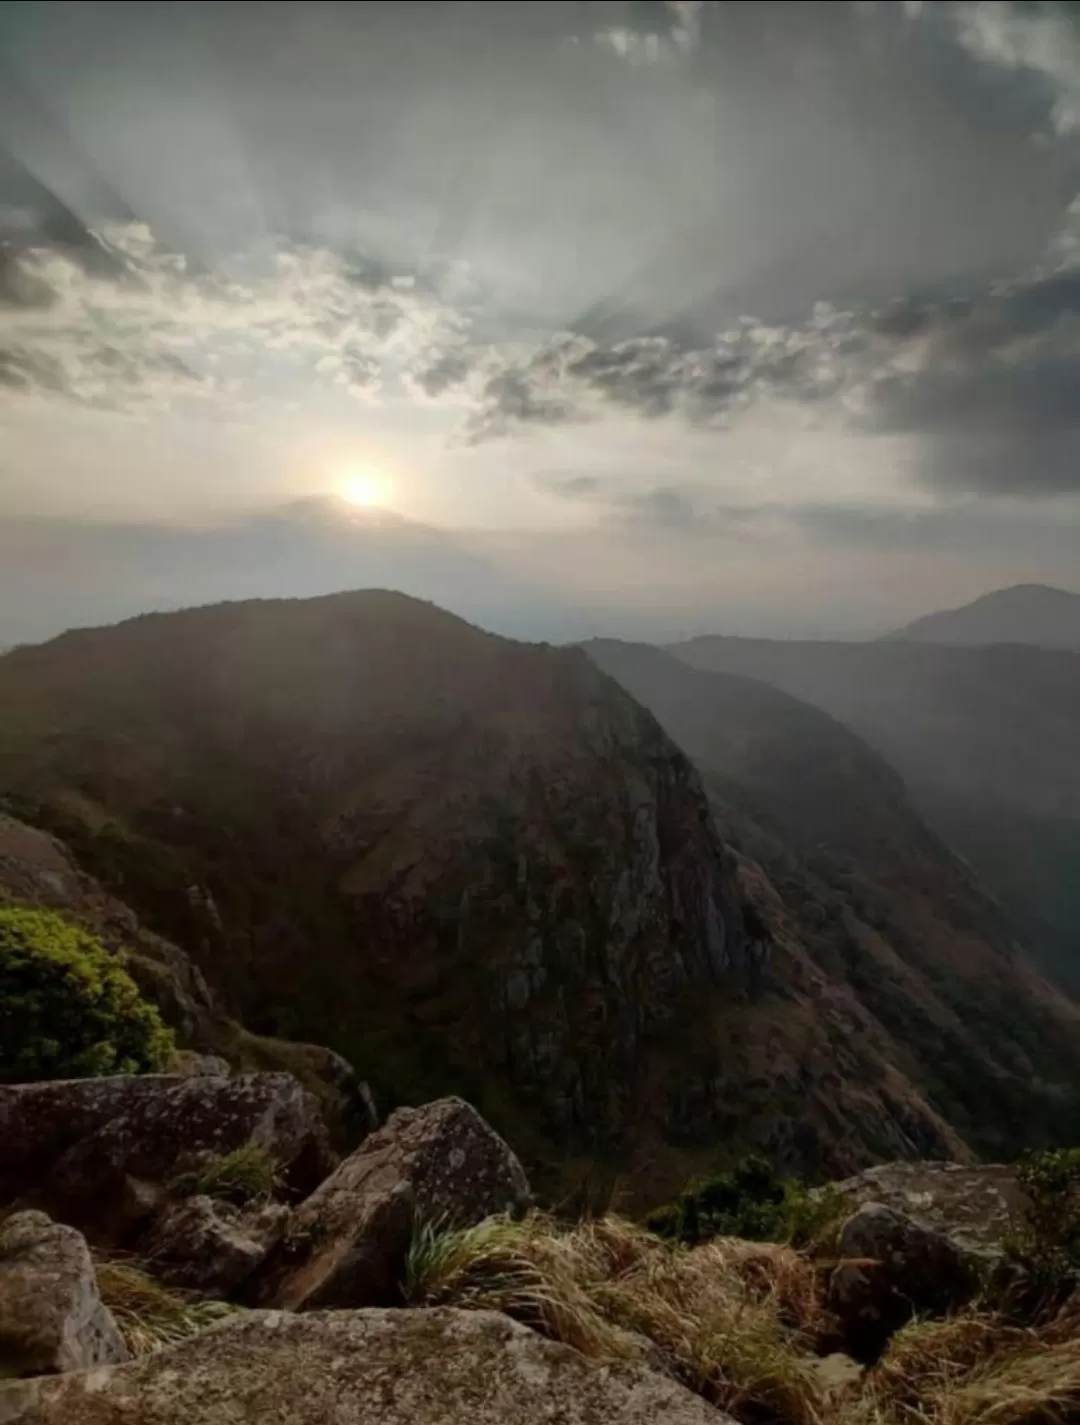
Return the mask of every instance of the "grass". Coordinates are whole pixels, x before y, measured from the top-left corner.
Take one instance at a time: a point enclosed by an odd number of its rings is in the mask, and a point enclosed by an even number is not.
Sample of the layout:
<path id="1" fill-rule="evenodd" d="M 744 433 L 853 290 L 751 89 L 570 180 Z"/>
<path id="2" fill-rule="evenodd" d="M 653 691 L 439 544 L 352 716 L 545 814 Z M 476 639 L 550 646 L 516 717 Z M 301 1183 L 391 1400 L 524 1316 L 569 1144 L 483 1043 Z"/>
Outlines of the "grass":
<path id="1" fill-rule="evenodd" d="M 897 1333 L 880 1363 L 866 1378 L 866 1386 L 842 1418 L 843 1425 L 1063 1425 L 1080 1417 L 1080 1341 L 1076 1321 L 1052 1320 L 1037 1328 L 1020 1328 L 992 1314 L 969 1311 L 947 1321 L 917 1322 Z"/>
<path id="2" fill-rule="evenodd" d="M 260 1144 L 248 1143 L 210 1162 L 194 1177 L 192 1185 L 194 1193 L 203 1194 L 241 1206 L 256 1202 L 263 1202 L 272 1198 L 277 1182 L 277 1167 L 271 1155 Z"/>
<path id="3" fill-rule="evenodd" d="M 225 1302 L 200 1300 L 164 1286 L 146 1273 L 136 1262 L 111 1258 L 95 1260 L 96 1275 L 101 1299 L 111 1312 L 131 1354 L 139 1357 L 184 1340 L 239 1309 Z"/>
<path id="4" fill-rule="evenodd" d="M 415 1235 L 407 1265 L 405 1292 L 409 1303 L 498 1310 L 595 1358 L 641 1361 L 691 1387 L 743 1425 L 1063 1425 L 1080 1420 L 1080 1309 L 1026 1328 L 988 1310 L 973 1308 L 946 1320 L 913 1322 L 895 1335 L 877 1366 L 831 1376 L 814 1354 L 829 1340 L 830 1324 L 822 1305 L 820 1264 L 789 1247 L 722 1238 L 697 1246 L 671 1244 L 624 1220 L 608 1218 L 565 1227 L 539 1213 L 518 1222 L 496 1217 L 466 1230 L 442 1232 L 425 1227 Z"/>
<path id="5" fill-rule="evenodd" d="M 519 1223 L 497 1217 L 470 1229 L 442 1234 L 425 1228 L 415 1238 L 407 1265 L 406 1296 L 416 1305 L 448 1304 L 501 1311 L 593 1357 L 647 1361 L 671 1374 L 721 1408 L 746 1421 L 784 1421 L 796 1425 L 824 1425 L 829 1396 L 809 1351 L 809 1332 L 822 1320 L 814 1269 L 807 1259 L 788 1248 L 721 1239 L 694 1248 L 668 1244 L 629 1222 L 610 1217 L 562 1230 L 550 1219 L 535 1213 Z"/>

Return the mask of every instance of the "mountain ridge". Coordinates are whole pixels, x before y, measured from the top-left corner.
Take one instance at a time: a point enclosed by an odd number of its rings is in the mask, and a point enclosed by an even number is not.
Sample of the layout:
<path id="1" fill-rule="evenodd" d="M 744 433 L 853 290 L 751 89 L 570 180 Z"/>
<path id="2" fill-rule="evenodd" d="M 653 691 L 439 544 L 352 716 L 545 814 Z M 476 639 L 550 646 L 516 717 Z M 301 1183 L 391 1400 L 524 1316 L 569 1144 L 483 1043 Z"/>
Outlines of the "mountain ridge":
<path id="1" fill-rule="evenodd" d="M 991 643 L 1017 643 L 1049 648 L 1080 650 L 1080 594 L 1052 586 L 1037 584 L 1021 584 L 991 591 L 964 605 L 926 615 L 899 629 L 884 635 L 884 640 L 904 640 L 978 646 Z"/>

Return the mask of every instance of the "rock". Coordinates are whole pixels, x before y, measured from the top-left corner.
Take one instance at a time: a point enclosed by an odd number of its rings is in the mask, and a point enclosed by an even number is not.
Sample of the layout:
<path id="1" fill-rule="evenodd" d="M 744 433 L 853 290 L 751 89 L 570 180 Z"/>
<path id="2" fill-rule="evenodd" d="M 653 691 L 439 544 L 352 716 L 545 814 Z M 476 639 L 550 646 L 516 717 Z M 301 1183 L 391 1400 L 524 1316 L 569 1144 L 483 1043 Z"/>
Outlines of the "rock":
<path id="1" fill-rule="evenodd" d="M 274 1233 L 273 1219 L 267 1219 L 261 1232 L 258 1219 L 201 1194 L 183 1201 L 168 1209 L 141 1248 L 156 1276 L 168 1285 L 217 1297 L 227 1297 L 261 1264 Z M 277 1230 L 283 1225 L 278 1217 Z"/>
<path id="2" fill-rule="evenodd" d="M 282 1241 L 268 1259 L 256 1285 L 255 1301 L 294 1310 L 388 1304 L 397 1300 L 404 1262 L 416 1223 L 465 1226 L 497 1213 L 523 1211 L 531 1196 L 523 1169 L 510 1148 L 467 1102 L 448 1097 L 420 1108 L 399 1109 L 347 1159 L 291 1216 Z"/>
<path id="3" fill-rule="evenodd" d="M 1024 1207 L 1025 1198 L 1012 1167 L 996 1164 L 969 1166 L 953 1162 L 897 1162 L 878 1165 L 834 1185 L 832 1189 L 845 1197 L 854 1208 L 870 1202 L 884 1204 L 929 1229 L 947 1234 L 960 1247 L 986 1256 L 988 1261 L 1001 1255 L 1001 1245 Z"/>
<path id="4" fill-rule="evenodd" d="M 519 1425 L 731 1425 L 730 1419 L 682 1386 L 640 1366 L 602 1364 L 543 1338 L 497 1313 L 447 1310 L 379 1310 L 309 1313 L 252 1312 L 223 1322 L 176 1346 L 124 1366 L 50 1380 L 0 1383 L 0 1425 L 215 1425 L 244 1421 L 303 1425 Z"/>
<path id="5" fill-rule="evenodd" d="M 228 1077 L 232 1071 L 228 1061 L 218 1055 L 200 1054 L 190 1050 L 179 1050 L 175 1056 L 174 1062 L 169 1066 L 173 1074 L 184 1077 Z"/>
<path id="6" fill-rule="evenodd" d="M 316 1101 L 288 1074 L 251 1074 L 229 1078 L 162 1075 L 123 1076 L 0 1087 L 0 1141 L 5 1145 L 0 1173 L 0 1196 L 21 1197 L 56 1209 L 57 1215 L 104 1240 L 120 1240 L 159 1208 L 165 1186 L 186 1164 L 204 1154 L 222 1155 L 247 1144 L 261 1145 L 278 1165 L 285 1188 L 297 1196 L 310 1192 L 334 1166 Z"/>
<path id="7" fill-rule="evenodd" d="M 237 1037 L 236 1046 L 246 1070 L 285 1071 L 291 1073 L 318 1098 L 334 1146 L 350 1152 L 361 1140 L 381 1125 L 370 1085 L 359 1079 L 354 1068 L 343 1056 L 324 1046 L 257 1036 L 242 1031 Z"/>
<path id="8" fill-rule="evenodd" d="M 83 1236 L 73 1228 L 55 1223 L 43 1212 L 27 1211 L 10 1216 L 0 1228 L 0 1376 L 34 1376 L 78 1370 L 125 1361 L 129 1356 L 116 1323 L 100 1297 L 91 1255 Z"/>
<path id="9" fill-rule="evenodd" d="M 965 1305 L 975 1297 L 980 1287 L 978 1260 L 943 1233 L 929 1228 L 882 1204 L 868 1203 L 847 1219 L 840 1231 L 838 1245 L 839 1264 L 832 1273 L 826 1303 L 839 1321 L 849 1355 L 862 1362 L 874 1362 L 892 1333 L 918 1314 L 942 1315 Z"/>

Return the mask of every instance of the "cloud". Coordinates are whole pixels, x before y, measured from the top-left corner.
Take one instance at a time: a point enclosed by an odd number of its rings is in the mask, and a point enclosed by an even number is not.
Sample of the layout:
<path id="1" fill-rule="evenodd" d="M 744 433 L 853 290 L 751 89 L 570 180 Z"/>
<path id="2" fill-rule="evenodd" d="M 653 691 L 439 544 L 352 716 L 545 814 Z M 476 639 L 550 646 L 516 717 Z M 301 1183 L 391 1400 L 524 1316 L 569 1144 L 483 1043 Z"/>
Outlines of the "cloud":
<path id="1" fill-rule="evenodd" d="M 422 402 L 449 402 L 460 408 L 462 437 L 474 444 L 540 429 L 627 419 L 725 433 L 762 414 L 792 428 L 902 434 L 919 440 L 918 475 L 933 488 L 1039 495 L 1080 489 L 1080 466 L 1072 457 L 1080 429 L 1080 281 L 1074 212 L 1069 212 L 1044 261 L 1027 276 L 954 298 L 901 298 L 880 306 L 844 309 L 822 302 L 799 324 L 766 323 L 744 316 L 703 347 L 655 334 L 605 344 L 572 331 L 511 341 L 481 340 L 476 306 L 444 294 L 437 273 L 394 273 L 360 257 L 306 245 L 280 245 L 202 269 L 158 247 L 145 225 L 129 224 L 101 235 L 113 267 L 87 270 L 77 253 L 57 246 L 26 248 L 0 265 L 0 401 L 63 400 L 121 410 L 199 401 L 233 412 L 306 383 L 372 401 L 397 389 Z M 689 528 L 708 517 L 681 492 L 666 501 L 659 491 L 634 516 Z"/>
<path id="2" fill-rule="evenodd" d="M 895 368 L 877 383 L 866 419 L 873 428 L 922 436 L 921 478 L 934 489 L 1037 496 L 1080 491 L 1080 274 L 1074 267 L 987 293 L 975 300 L 921 313 L 919 330 L 908 339 L 923 348 L 907 370 Z"/>
<path id="3" fill-rule="evenodd" d="M 706 488 L 688 483 L 660 484 L 624 478 L 537 471 L 532 478 L 535 485 L 544 492 L 570 502 L 585 505 L 598 512 L 609 529 L 640 530 L 716 540 L 731 535 L 742 538 L 769 523 L 775 523 L 778 512 L 776 506 L 753 502 L 740 504 L 720 498 Z"/>
<path id="4" fill-rule="evenodd" d="M 82 404 L 123 409 L 218 397 L 234 410 L 248 400 L 278 396 L 282 382 L 325 384 L 368 398 L 379 393 L 385 379 L 418 363 L 434 373 L 465 319 L 414 273 L 387 274 L 362 258 L 312 246 L 279 244 L 200 268 L 178 254 L 160 249 L 145 224 L 128 224 L 103 231 L 99 242 L 113 261 L 106 270 L 86 264 L 82 251 L 64 246 L 28 245 L 0 252 L 0 385 L 9 398 L 66 398 Z"/>
<path id="5" fill-rule="evenodd" d="M 1072 5 L 1047 3 L 1022 5 L 993 0 L 949 4 L 948 8 L 962 44 L 978 59 L 1006 70 L 1025 73 L 1044 83 L 1052 94 L 1052 119 L 1059 132 L 1070 133 L 1080 130 L 1080 36 Z"/>
<path id="6" fill-rule="evenodd" d="M 502 361 L 502 369 L 484 379 L 468 424 L 470 440 L 481 441 L 536 427 L 628 416 L 648 422 L 672 420 L 700 429 L 729 432 L 763 412 L 797 427 L 910 436 L 918 442 L 918 477 L 934 488 L 1039 496 L 1080 490 L 1080 271 L 1074 248 L 1064 261 L 1057 242 L 1058 265 L 1044 266 L 1025 279 L 990 285 L 972 295 L 942 299 L 901 298 L 877 308 L 841 310 L 819 303 L 808 322 L 790 326 L 767 325 L 745 317 L 706 348 L 688 348 L 669 338 L 647 337 L 606 345 L 567 333 L 526 352 L 478 348 L 471 368 L 463 351 L 457 355 L 459 377 Z"/>
<path id="7" fill-rule="evenodd" d="M 1073 401 L 1080 347 L 1080 212 L 1067 216 L 1044 253 L 1041 222 L 1057 209 L 1071 149 L 1045 130 L 1048 116 L 1067 130 L 1078 34 L 1059 8 L 995 5 L 895 6 L 785 6 L 786 26 L 772 26 L 767 7 L 660 3 L 629 5 L 531 7 L 520 29 L 510 7 L 464 6 L 461 36 L 446 22 L 447 64 L 487 85 L 474 64 L 481 35 L 514 66 L 531 50 L 544 80 L 521 90 L 522 120 L 485 147 L 465 83 L 433 138 L 430 106 L 411 119 L 439 45 L 389 76 L 369 75 L 374 115 L 395 114 L 367 131 L 395 136 L 350 166 L 357 145 L 352 74 L 335 66 L 363 46 L 325 45 L 305 30 L 307 73 L 327 72 L 325 120 L 346 116 L 335 167 L 322 168 L 323 118 L 284 134 L 292 100 L 278 95 L 266 121 L 291 158 L 280 166 L 306 204 L 318 177 L 357 185 L 332 239 L 258 242 L 194 262 L 159 244 L 147 226 L 133 222 L 92 235 L 96 261 L 58 241 L 0 249 L 0 403 L 68 401 L 121 410 L 191 404 L 241 414 L 253 401 L 294 402 L 311 388 L 371 403 L 399 397 L 456 408 L 462 442 L 475 444 L 582 425 L 677 427 L 721 438 L 765 417 L 781 430 L 896 434 L 910 440 L 916 474 L 930 490 L 1048 495 L 1077 488 Z M 617 518 L 708 528 L 714 507 L 678 475 L 609 501 Z M 367 193 L 391 241 L 358 254 L 345 239 L 366 214 Z M 650 62 L 648 77 L 595 52 L 605 45 Z M 380 25 L 396 24 L 386 7 L 352 7 Z M 284 200 L 276 166 L 260 196 Z M 579 280 L 592 282 L 592 305 L 576 306 Z M 457 265 L 419 258 L 442 247 Z M 442 224 L 428 227 L 422 197 Z"/>

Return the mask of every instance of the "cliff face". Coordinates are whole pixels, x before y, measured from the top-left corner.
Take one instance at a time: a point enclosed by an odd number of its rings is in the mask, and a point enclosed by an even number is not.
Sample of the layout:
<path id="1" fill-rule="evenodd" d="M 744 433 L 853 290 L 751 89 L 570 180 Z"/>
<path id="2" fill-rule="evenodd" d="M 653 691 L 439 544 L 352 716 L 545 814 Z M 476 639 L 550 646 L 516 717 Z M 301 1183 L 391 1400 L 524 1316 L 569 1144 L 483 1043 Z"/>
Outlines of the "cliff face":
<path id="1" fill-rule="evenodd" d="M 599 642 L 588 646 L 592 656 L 650 709 L 697 764 L 724 835 L 761 866 L 780 901 L 773 914 L 771 979 L 791 987 L 820 979 L 833 1008 L 819 1004 L 819 1018 L 848 1029 L 833 1051 L 834 1061 L 871 1045 L 968 1144 L 988 1154 L 1011 1156 L 1026 1147 L 1073 1139 L 1080 1119 L 1080 1008 L 1044 981 L 1011 936 L 1006 920 L 964 864 L 926 828 L 894 771 L 851 731 L 813 707 L 751 678 L 693 668 L 646 645 Z M 883 1132 L 878 1154 L 896 1156 L 895 1126 L 905 1121 L 923 1156 L 934 1155 L 918 1113 L 871 1114 L 864 1104 L 855 1132 L 865 1140 Z M 868 1091 L 879 1077 L 863 1067 L 858 1074 Z M 835 1085 L 828 1093 L 835 1111 L 842 1103 Z M 818 1079 L 829 1080 L 824 1062 Z"/>
<path id="2" fill-rule="evenodd" d="M 589 1156 L 621 1155 L 668 1118 L 669 1094 L 685 1087 L 685 1040 L 710 1010 L 743 994 L 756 975 L 762 945 L 746 932 L 732 858 L 719 842 L 696 772 L 650 716 L 578 651 L 511 644 L 399 595 L 365 594 L 299 602 L 252 603 L 140 619 L 113 629 L 80 632 L 0 659 L 0 789 L 66 839 L 88 866 L 162 932 L 191 949 L 202 970 L 249 1029 L 325 1041 L 346 1054 L 391 1102 L 459 1088 L 543 1159 L 558 1142 Z M 707 1111 L 693 1130 L 697 1142 L 709 1142 L 717 1122 Z"/>

